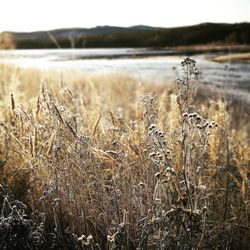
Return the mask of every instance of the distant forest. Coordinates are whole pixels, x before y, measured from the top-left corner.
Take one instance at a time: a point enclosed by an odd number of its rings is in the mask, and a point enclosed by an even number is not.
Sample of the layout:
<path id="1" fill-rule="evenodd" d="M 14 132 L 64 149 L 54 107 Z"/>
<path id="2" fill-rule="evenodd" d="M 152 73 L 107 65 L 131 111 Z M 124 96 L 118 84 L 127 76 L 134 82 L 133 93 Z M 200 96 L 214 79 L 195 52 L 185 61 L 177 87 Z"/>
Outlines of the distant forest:
<path id="1" fill-rule="evenodd" d="M 60 48 L 112 48 L 131 47 L 135 48 L 146 47 L 153 47 L 157 48 L 162 47 L 167 47 L 191 45 L 202 45 L 214 43 L 217 44 L 250 44 L 250 23 L 228 24 L 204 23 L 198 25 L 174 28 L 158 28 L 146 26 L 136 26 L 125 28 L 121 27 L 103 26 L 99 26 L 95 28 L 87 29 L 81 28 L 63 29 L 48 31 L 44 31 L 25 33 L 6 32 L 0 33 L 0 48 L 4 49 L 13 48 L 21 49 Z"/>

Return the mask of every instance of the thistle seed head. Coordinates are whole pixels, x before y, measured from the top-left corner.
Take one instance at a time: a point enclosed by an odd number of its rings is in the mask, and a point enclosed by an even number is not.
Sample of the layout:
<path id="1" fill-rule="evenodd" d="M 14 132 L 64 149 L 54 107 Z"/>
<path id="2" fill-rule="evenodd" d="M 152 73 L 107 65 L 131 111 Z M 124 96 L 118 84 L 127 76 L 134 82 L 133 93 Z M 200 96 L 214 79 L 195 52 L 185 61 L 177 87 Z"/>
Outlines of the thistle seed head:
<path id="1" fill-rule="evenodd" d="M 156 125 L 155 124 L 151 124 L 149 127 L 149 130 L 152 130 L 156 128 Z"/>
<path id="2" fill-rule="evenodd" d="M 161 172 L 157 172 L 155 175 L 155 178 L 159 179 L 161 174 L 159 173 Z"/>
<path id="3" fill-rule="evenodd" d="M 198 115 L 196 118 L 197 121 L 201 121 L 201 116 Z"/>
<path id="4" fill-rule="evenodd" d="M 87 238 L 88 243 L 89 242 L 92 242 L 93 240 L 93 236 L 91 235 L 90 234 Z"/>
<path id="5" fill-rule="evenodd" d="M 157 153 L 153 152 L 149 154 L 149 157 L 153 158 L 154 156 L 155 158 L 156 154 Z"/>
<path id="6" fill-rule="evenodd" d="M 202 129 L 202 126 L 198 124 L 196 127 L 199 129 Z"/>
<path id="7" fill-rule="evenodd" d="M 143 182 L 141 182 L 140 181 L 139 186 L 144 187 L 147 185 Z"/>

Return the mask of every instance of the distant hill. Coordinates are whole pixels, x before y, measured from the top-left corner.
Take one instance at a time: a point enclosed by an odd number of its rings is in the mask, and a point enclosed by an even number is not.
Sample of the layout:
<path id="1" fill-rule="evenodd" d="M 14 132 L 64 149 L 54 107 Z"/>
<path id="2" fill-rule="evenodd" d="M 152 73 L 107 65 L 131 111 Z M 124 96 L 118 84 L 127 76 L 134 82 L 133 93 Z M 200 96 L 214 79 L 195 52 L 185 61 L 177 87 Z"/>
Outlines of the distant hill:
<path id="1" fill-rule="evenodd" d="M 142 25 L 129 27 L 103 26 L 98 26 L 94 28 L 78 28 L 60 29 L 48 31 L 41 31 L 25 33 L 26 32 L 6 32 L 0 33 L 0 48 L 12 48 L 14 47 L 18 49 L 31 48 L 72 48 L 93 48 L 124 47 L 166 47 L 186 45 L 207 44 L 215 43 L 218 44 L 250 44 L 250 23 L 227 24 L 221 23 L 205 23 L 197 25 L 173 28 L 165 28 L 145 26 Z"/>

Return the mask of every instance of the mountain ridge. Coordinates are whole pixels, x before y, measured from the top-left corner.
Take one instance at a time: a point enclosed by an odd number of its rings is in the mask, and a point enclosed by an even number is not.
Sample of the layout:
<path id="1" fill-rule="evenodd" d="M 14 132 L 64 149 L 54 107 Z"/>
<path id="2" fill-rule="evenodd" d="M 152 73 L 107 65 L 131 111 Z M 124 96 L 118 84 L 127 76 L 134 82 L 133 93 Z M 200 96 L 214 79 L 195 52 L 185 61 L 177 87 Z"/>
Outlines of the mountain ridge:
<path id="1" fill-rule="evenodd" d="M 66 48 L 97 48 L 101 47 L 105 48 L 112 47 L 166 47 L 186 45 L 217 43 L 227 43 L 250 44 L 250 23 L 246 22 L 233 24 L 225 23 L 203 23 L 195 25 L 187 26 L 166 28 L 162 27 L 155 27 L 144 25 L 137 25 L 128 27 L 112 26 L 107 25 L 90 28 L 63 28 L 51 30 L 27 32 L 4 32 L 0 33 L 0 48 L 6 48 L 11 47 L 19 49 L 42 48 L 53 48 L 57 47 Z"/>

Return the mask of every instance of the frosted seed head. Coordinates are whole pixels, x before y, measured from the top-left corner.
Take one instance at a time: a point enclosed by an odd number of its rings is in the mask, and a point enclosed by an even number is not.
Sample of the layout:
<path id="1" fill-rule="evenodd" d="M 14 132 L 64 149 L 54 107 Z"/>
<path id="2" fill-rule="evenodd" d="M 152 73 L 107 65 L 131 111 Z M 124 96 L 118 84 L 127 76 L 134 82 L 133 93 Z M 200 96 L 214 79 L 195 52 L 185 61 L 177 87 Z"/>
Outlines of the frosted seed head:
<path id="1" fill-rule="evenodd" d="M 174 169 L 172 167 L 171 172 L 172 176 L 176 176 L 176 173 Z"/>
<path id="2" fill-rule="evenodd" d="M 201 116 L 197 115 L 196 119 L 197 121 L 201 121 Z"/>
<path id="3" fill-rule="evenodd" d="M 205 129 L 209 124 L 209 122 L 206 122 L 203 126 Z"/>
<path id="4" fill-rule="evenodd" d="M 90 234 L 87 238 L 88 243 L 89 242 L 92 242 L 93 240 L 93 236 L 91 235 Z"/>
<path id="5" fill-rule="evenodd" d="M 156 128 L 156 125 L 155 124 L 151 124 L 149 127 L 149 130 L 152 130 Z"/>
<path id="6" fill-rule="evenodd" d="M 144 187 L 147 185 L 143 182 L 141 182 L 140 181 L 139 186 Z"/>
<path id="7" fill-rule="evenodd" d="M 159 179 L 161 174 L 159 173 L 161 172 L 157 172 L 155 175 L 156 178 Z"/>
<path id="8" fill-rule="evenodd" d="M 198 124 L 196 127 L 199 129 L 202 129 L 202 126 Z"/>
<path id="9" fill-rule="evenodd" d="M 149 157 L 155 157 L 157 155 L 155 154 L 157 153 L 153 152 L 149 154 Z"/>
<path id="10" fill-rule="evenodd" d="M 87 236 L 83 235 L 77 239 L 79 240 L 77 241 L 82 241 L 86 239 L 86 237 Z"/>

